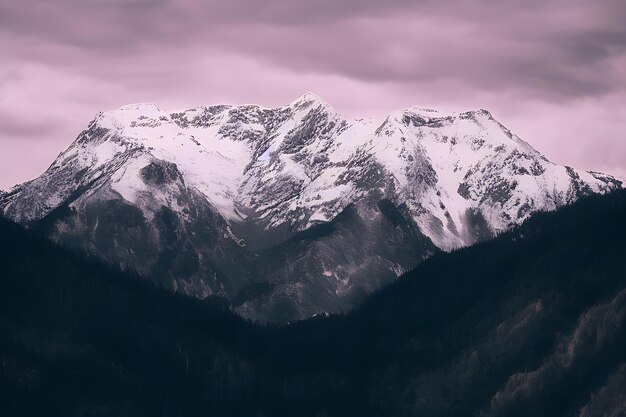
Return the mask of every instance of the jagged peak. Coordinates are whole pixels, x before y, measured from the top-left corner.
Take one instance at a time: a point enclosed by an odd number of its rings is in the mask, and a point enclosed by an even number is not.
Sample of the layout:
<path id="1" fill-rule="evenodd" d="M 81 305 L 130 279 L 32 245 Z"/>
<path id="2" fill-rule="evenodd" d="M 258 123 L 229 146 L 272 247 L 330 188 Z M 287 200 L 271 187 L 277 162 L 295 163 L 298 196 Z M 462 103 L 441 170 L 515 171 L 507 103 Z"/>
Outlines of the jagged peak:
<path id="1" fill-rule="evenodd" d="M 210 105 L 202 105 L 175 112 L 170 112 L 170 114 L 175 113 L 187 113 L 185 114 L 201 113 L 214 110 L 228 110 L 236 106 L 228 104 L 212 104 Z"/>
<path id="2" fill-rule="evenodd" d="M 292 107 L 302 108 L 316 106 L 321 106 L 327 109 L 333 109 L 326 101 L 316 94 L 311 92 L 307 92 L 290 103 L 289 106 Z"/>
<path id="3" fill-rule="evenodd" d="M 292 102 L 309 101 L 318 101 L 325 102 L 320 96 L 314 93 L 309 91 L 310 92 L 306 92 L 299 97 L 295 100 Z"/>
<path id="4" fill-rule="evenodd" d="M 409 112 L 417 114 L 424 114 L 434 116 L 441 116 L 442 114 L 443 113 L 438 110 L 430 108 L 424 108 L 417 106 L 412 106 L 410 107 L 401 111 L 408 112 Z"/>
<path id="5" fill-rule="evenodd" d="M 157 120 L 166 118 L 169 119 L 170 117 L 168 113 L 160 109 L 156 104 L 150 103 L 137 103 L 124 105 L 113 110 L 98 113 L 95 119 L 95 122 L 102 127 L 109 128 L 123 128 L 141 119 L 152 119 Z"/>
<path id="6" fill-rule="evenodd" d="M 114 110 L 102 112 L 96 116 L 96 120 L 100 121 L 108 119 L 112 119 L 123 124 L 127 124 L 142 118 L 162 119 L 171 117 L 169 112 L 161 110 L 155 103 L 136 103 L 124 105 Z M 413 106 L 406 108 L 397 110 L 390 113 L 386 118 L 397 118 L 399 119 L 408 114 L 417 116 L 426 120 L 440 118 L 454 117 L 455 118 L 479 117 L 483 116 L 489 119 L 495 120 L 489 111 L 483 108 L 459 112 L 445 112 L 435 109 L 417 106 Z M 307 109 L 321 106 L 324 110 L 335 112 L 334 108 L 325 100 L 318 95 L 312 92 L 307 92 L 283 107 L 290 107 L 296 109 Z M 254 104 L 242 105 L 227 105 L 213 104 L 215 105 L 193 107 L 182 112 L 188 114 L 200 113 L 218 108 L 224 110 L 235 108 L 243 110 L 250 108 L 264 109 L 265 108 Z"/>
<path id="7" fill-rule="evenodd" d="M 481 114 L 490 117 L 492 117 L 492 115 L 490 111 L 486 109 L 482 108 L 479 109 L 471 111 L 473 112 L 471 113 Z"/>
<path id="8" fill-rule="evenodd" d="M 492 115 L 488 110 L 481 108 L 470 110 L 464 111 L 446 112 L 435 109 L 429 108 L 425 108 L 417 106 L 412 106 L 407 108 L 396 111 L 395 114 L 404 114 L 408 113 L 419 116 L 425 118 L 461 117 L 466 116 L 485 116 L 489 118 L 493 119 Z"/>

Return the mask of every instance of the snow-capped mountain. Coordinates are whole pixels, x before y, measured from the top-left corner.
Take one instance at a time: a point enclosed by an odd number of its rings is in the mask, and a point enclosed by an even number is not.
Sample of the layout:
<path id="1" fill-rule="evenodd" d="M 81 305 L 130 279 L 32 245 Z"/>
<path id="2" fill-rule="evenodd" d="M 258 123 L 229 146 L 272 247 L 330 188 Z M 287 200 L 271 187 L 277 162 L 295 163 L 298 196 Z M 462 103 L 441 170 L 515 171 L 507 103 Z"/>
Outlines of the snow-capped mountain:
<path id="1" fill-rule="evenodd" d="M 200 297 L 223 295 L 243 315 L 260 319 L 289 320 L 346 309 L 437 250 L 449 250 L 479 241 L 520 223 L 537 211 L 553 210 L 589 193 L 605 193 L 622 185 L 611 176 L 553 164 L 494 119 L 486 110 L 447 114 L 428 109 L 408 108 L 379 119 L 351 119 L 340 114 L 318 96 L 308 93 L 285 107 L 266 108 L 250 105 L 201 107 L 171 114 L 151 104 L 130 105 L 99 114 L 41 176 L 0 196 L 0 209 L 7 217 L 45 232 L 51 239 L 86 251 L 149 276 L 169 288 Z"/>

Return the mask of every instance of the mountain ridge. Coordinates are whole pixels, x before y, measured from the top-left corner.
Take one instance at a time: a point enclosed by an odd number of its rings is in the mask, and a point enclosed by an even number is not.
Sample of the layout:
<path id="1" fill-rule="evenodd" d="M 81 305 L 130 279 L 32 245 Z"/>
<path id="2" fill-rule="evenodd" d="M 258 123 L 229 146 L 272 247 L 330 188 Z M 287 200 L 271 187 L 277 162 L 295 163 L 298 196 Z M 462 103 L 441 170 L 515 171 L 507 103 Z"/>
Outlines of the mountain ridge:
<path id="1" fill-rule="evenodd" d="M 10 219 L 38 228 L 45 224 L 46 235 L 55 241 L 93 253 L 114 264 L 128 266 L 172 289 L 201 297 L 215 294 L 233 300 L 240 291 L 263 282 L 272 284 L 274 292 L 241 308 L 250 317 L 290 320 L 328 311 L 341 311 L 352 307 L 351 294 L 368 293 L 389 282 L 438 250 L 447 251 L 486 239 L 524 221 L 534 212 L 558 209 L 584 195 L 607 192 L 621 187 L 621 182 L 610 176 L 553 164 L 483 110 L 448 114 L 410 107 L 377 119 L 347 119 L 315 94 L 308 93 L 285 106 L 270 109 L 253 105 L 200 107 L 170 114 L 151 104 L 130 105 L 99 114 L 43 175 L 0 196 L 0 210 Z M 293 258 L 260 256 L 312 227 L 332 221 L 350 206 L 353 214 L 330 236 L 316 236 L 291 249 Z"/>

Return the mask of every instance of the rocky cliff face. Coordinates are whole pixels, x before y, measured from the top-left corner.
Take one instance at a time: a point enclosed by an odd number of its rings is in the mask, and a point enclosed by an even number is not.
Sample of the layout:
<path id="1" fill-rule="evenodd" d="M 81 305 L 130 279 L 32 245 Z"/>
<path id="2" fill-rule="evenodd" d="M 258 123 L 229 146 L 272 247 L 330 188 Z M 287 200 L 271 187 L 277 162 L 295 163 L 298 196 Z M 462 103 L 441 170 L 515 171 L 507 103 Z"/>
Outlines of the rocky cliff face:
<path id="1" fill-rule="evenodd" d="M 483 110 L 449 114 L 414 108 L 397 111 L 382 119 L 351 119 L 343 116 L 310 92 L 285 107 L 269 109 L 253 106 L 210 106 L 170 114 L 146 103 L 99 114 L 42 176 L 0 195 L 0 208 L 6 217 L 41 230 L 54 240 L 97 255 L 109 262 L 131 268 L 171 289 L 199 297 L 214 295 L 226 298 L 241 314 L 256 319 L 289 321 L 319 313 L 347 310 L 369 293 L 440 249 L 446 251 L 480 241 L 524 221 L 534 212 L 556 209 L 590 193 L 605 193 L 622 185 L 611 176 L 553 164 Z"/>

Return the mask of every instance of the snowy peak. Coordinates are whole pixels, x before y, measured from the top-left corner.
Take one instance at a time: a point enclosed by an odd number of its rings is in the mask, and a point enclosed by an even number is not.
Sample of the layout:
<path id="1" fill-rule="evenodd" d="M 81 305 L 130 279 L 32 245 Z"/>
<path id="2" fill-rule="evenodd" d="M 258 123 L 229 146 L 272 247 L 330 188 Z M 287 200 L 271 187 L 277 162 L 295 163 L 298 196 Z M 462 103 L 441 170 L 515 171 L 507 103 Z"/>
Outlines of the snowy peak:
<path id="1" fill-rule="evenodd" d="M 139 103 L 137 104 L 126 105 L 114 110 L 100 113 L 96 116 L 95 122 L 101 126 L 107 128 L 111 128 L 122 129 L 133 124 L 150 121 L 154 124 L 155 121 L 162 121 L 169 120 L 169 115 L 165 112 L 161 111 L 155 104 L 147 103 Z"/>
<path id="2" fill-rule="evenodd" d="M 486 110 L 450 113 L 415 107 L 394 111 L 384 118 L 354 119 L 343 116 L 317 95 L 308 93 L 283 107 L 267 108 L 254 105 L 216 105 L 169 113 L 152 104 L 133 104 L 99 114 L 41 176 L 0 196 L 0 210 L 9 218 L 27 224 L 37 224 L 42 218 L 52 225 L 51 238 L 74 243 L 112 262 L 127 265 L 158 276 L 177 290 L 200 296 L 214 294 L 235 297 L 248 278 L 267 276 L 272 283 L 269 298 L 250 310 L 269 312 L 278 298 L 296 303 L 297 316 L 349 306 L 350 295 L 373 290 L 439 249 L 449 250 L 481 241 L 522 222 L 535 212 L 553 210 L 591 193 L 605 193 L 622 186 L 611 176 L 554 164 L 501 124 Z M 325 294 L 312 303 L 309 294 Z"/>
<path id="3" fill-rule="evenodd" d="M 577 195 L 593 192 L 606 192 L 620 183 L 611 177 L 573 170 L 553 164 L 497 121 L 485 109 L 447 114 L 431 109 L 412 107 L 394 112 L 383 119 L 352 120 L 337 113 L 320 97 L 312 93 L 307 93 L 286 106 L 268 109 L 254 105 L 199 107 L 176 113 L 163 111 L 153 104 L 133 104 L 99 114 L 91 125 L 52 166 L 60 167 L 77 158 L 77 169 L 101 173 L 101 168 L 122 169 L 124 173 L 111 174 L 112 187 L 120 192 L 134 187 L 121 182 L 138 182 L 131 178 L 138 169 L 136 158 L 140 154 L 176 164 L 189 185 L 197 189 L 229 222 L 252 216 L 269 228 L 285 224 L 295 231 L 303 230 L 317 223 L 329 221 L 349 204 L 362 199 L 386 198 L 406 208 L 420 227 L 438 246 L 447 249 L 471 243 L 464 231 L 467 213 L 475 211 L 486 217 L 492 232 L 498 232 L 522 221 L 534 211 L 554 209 L 573 200 Z M 51 207 L 63 197 L 52 198 Z"/>
<path id="4" fill-rule="evenodd" d="M 288 106 L 297 110 L 308 109 L 320 107 L 328 111 L 335 111 L 327 102 L 317 95 L 311 92 L 307 92 L 300 97 L 289 104 Z"/>

